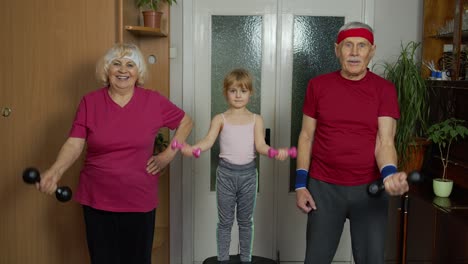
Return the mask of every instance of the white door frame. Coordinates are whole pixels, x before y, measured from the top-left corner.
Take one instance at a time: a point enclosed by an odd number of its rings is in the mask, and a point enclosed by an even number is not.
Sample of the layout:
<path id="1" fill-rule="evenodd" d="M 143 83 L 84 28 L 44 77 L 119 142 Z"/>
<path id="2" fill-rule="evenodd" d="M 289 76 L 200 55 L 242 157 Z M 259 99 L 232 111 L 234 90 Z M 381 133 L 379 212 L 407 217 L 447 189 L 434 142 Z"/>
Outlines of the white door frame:
<path id="1" fill-rule="evenodd" d="M 194 41 L 194 4 L 197 0 L 179 0 L 178 5 L 171 7 L 171 47 L 171 51 L 175 51 L 179 54 L 171 60 L 171 95 L 170 99 L 185 110 L 188 115 L 193 116 L 194 112 L 194 103 L 192 99 L 194 96 L 194 73 L 195 69 L 194 60 L 194 51 L 193 47 Z M 194 197 L 192 170 L 192 163 L 185 159 L 179 157 L 171 163 L 170 198 L 170 219 L 171 263 L 175 264 L 188 263 L 193 263 L 193 258 L 194 254 L 193 249 L 193 206 L 192 202 Z M 364 22 L 370 25 L 374 25 L 374 12 L 375 0 L 362 0 L 365 15 Z M 279 75 L 276 83 L 282 83 Z M 191 135 L 188 140 L 191 142 L 194 140 Z M 277 132 L 279 127 L 274 127 Z M 281 11 L 281 5 L 277 8 Z"/>

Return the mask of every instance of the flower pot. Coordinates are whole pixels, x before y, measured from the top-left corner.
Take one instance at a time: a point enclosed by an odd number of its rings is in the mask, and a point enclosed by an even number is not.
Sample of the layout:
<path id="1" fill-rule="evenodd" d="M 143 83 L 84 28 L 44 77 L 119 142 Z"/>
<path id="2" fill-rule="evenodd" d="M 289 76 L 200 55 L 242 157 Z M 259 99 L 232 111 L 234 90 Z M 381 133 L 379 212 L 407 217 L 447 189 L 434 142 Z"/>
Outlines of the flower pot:
<path id="1" fill-rule="evenodd" d="M 440 178 L 437 178 L 433 179 L 433 190 L 435 195 L 439 197 L 449 197 L 451 193 L 453 186 L 453 181 L 451 180 L 444 179 Z"/>
<path id="2" fill-rule="evenodd" d="M 415 138 L 415 143 L 408 146 L 406 153 L 406 159 L 407 159 L 402 168 L 402 171 L 409 173 L 413 171 L 420 171 L 422 167 L 426 150 L 430 143 L 431 142 L 424 138 Z"/>
<path id="3" fill-rule="evenodd" d="M 148 10 L 146 11 L 142 11 L 143 17 L 143 22 L 145 27 L 160 28 L 161 26 L 161 21 L 162 15 L 163 13 L 158 11 Z"/>

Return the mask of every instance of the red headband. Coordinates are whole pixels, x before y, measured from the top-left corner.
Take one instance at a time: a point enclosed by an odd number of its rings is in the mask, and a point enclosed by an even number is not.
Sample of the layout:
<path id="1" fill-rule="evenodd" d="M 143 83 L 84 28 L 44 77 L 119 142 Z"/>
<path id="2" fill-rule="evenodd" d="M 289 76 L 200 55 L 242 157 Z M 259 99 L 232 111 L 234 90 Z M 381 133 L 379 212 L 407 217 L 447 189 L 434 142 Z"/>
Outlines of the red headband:
<path id="1" fill-rule="evenodd" d="M 361 37 L 367 39 L 372 45 L 374 44 L 374 40 L 373 33 L 367 29 L 363 28 L 354 28 L 345 30 L 339 32 L 336 43 L 338 44 L 343 40 L 349 37 Z"/>

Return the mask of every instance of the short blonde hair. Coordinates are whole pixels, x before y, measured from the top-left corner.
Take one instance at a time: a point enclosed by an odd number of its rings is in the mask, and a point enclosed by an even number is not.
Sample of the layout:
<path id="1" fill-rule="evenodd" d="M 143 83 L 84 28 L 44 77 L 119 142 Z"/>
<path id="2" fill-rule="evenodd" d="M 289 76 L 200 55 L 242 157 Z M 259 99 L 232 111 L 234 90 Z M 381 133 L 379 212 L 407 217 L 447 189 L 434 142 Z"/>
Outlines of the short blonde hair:
<path id="1" fill-rule="evenodd" d="M 137 67 L 138 73 L 138 77 L 136 83 L 138 85 L 143 85 L 147 74 L 147 68 L 144 57 L 139 49 L 136 45 L 127 43 L 116 43 L 113 47 L 109 49 L 106 53 L 98 62 L 96 66 L 96 73 L 97 79 L 105 85 L 109 85 L 109 76 L 108 71 L 111 64 L 113 60 L 121 58 L 125 58 L 130 59 L 134 62 Z"/>
<path id="2" fill-rule="evenodd" d="M 238 68 L 233 70 L 226 75 L 224 79 L 223 88 L 223 93 L 225 97 L 227 97 L 227 93 L 229 88 L 233 86 L 239 86 L 248 90 L 253 94 L 253 78 L 251 74 L 246 70 L 242 68 Z"/>

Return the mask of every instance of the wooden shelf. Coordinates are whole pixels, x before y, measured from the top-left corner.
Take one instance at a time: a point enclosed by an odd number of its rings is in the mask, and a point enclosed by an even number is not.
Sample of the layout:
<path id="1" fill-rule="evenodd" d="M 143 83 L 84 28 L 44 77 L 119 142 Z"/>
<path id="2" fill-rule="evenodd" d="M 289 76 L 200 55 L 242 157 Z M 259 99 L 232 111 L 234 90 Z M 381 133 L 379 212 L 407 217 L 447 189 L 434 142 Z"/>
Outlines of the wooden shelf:
<path id="1" fill-rule="evenodd" d="M 140 36 L 144 36 L 163 37 L 167 37 L 167 33 L 162 31 L 160 28 L 154 28 L 139 26 L 134 26 L 126 25 L 125 28 L 128 31 L 136 35 Z"/>
<path id="2" fill-rule="evenodd" d="M 442 80 L 427 80 L 426 83 L 428 87 L 435 88 L 455 89 L 457 89 L 468 90 L 468 81 L 466 80 L 453 81 L 449 80 L 446 81 Z"/>
<path id="3" fill-rule="evenodd" d="M 452 32 L 450 33 L 440 34 L 429 36 L 433 38 L 446 39 L 452 39 L 454 33 Z M 463 41 L 468 40 L 468 30 L 465 30 L 461 31 L 461 37 Z"/>

